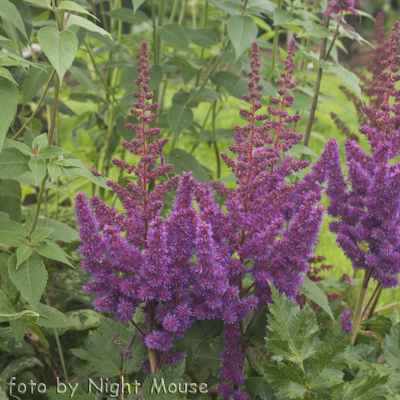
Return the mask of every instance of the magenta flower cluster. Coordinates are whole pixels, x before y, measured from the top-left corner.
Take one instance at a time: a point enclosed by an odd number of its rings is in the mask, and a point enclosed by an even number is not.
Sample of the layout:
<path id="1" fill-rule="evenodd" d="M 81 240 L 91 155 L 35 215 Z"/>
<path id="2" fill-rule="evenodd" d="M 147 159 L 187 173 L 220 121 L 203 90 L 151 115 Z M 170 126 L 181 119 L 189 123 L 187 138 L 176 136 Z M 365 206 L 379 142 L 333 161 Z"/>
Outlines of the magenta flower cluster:
<path id="1" fill-rule="evenodd" d="M 342 171 L 336 142 L 331 141 L 330 146 L 336 147 L 336 155 L 327 176 L 329 189 L 328 194 L 330 201 L 328 213 L 337 220 L 330 223 L 329 229 L 337 235 L 337 242 L 352 262 L 354 268 L 369 271 L 372 277 L 384 288 L 399 285 L 398 276 L 400 269 L 400 238 L 399 234 L 400 214 L 400 163 L 396 159 L 400 149 L 400 138 L 399 123 L 400 103 L 396 101 L 400 93 L 395 87 L 395 83 L 400 80 L 399 69 L 400 56 L 396 55 L 399 43 L 399 23 L 395 21 L 387 52 L 388 59 L 382 62 L 382 66 L 389 71 L 380 73 L 381 86 L 374 89 L 381 102 L 379 109 L 364 106 L 363 110 L 374 123 L 374 127 L 364 125 L 358 130 L 367 137 L 370 148 L 370 154 L 363 150 L 355 141 L 349 140 L 345 141 L 346 163 L 348 171 L 347 182 Z"/>

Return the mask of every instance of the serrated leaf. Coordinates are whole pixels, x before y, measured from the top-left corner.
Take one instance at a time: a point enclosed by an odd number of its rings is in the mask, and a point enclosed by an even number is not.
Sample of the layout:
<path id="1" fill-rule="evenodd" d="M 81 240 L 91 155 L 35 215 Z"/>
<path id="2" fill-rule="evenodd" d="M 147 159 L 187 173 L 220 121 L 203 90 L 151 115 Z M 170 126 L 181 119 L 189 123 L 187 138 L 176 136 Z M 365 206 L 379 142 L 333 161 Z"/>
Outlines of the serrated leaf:
<path id="1" fill-rule="evenodd" d="M 275 389 L 279 389 L 280 394 L 283 396 L 287 396 L 290 398 L 299 399 L 303 399 L 306 392 L 306 383 L 303 371 L 301 370 L 300 366 L 290 364 L 277 366 L 268 364 L 263 366 L 265 371 L 272 383 Z"/>
<path id="2" fill-rule="evenodd" d="M 41 255 L 44 257 L 52 259 L 58 261 L 62 262 L 72 267 L 74 267 L 73 266 L 68 259 L 69 255 L 62 250 L 62 248 L 52 241 L 50 240 L 44 240 L 46 241 L 42 242 L 36 246 L 36 251 Z"/>
<path id="3" fill-rule="evenodd" d="M 36 227 L 35 231 L 31 234 L 31 238 L 32 242 L 39 242 L 46 238 L 48 238 L 54 230 L 54 228 L 46 227 Z"/>
<path id="4" fill-rule="evenodd" d="M 17 260 L 15 252 L 8 260 L 9 274 L 12 281 L 21 293 L 22 296 L 33 306 L 38 303 L 47 283 L 47 272 L 42 257 L 38 254 L 34 252 L 30 257 L 17 268 L 16 267 Z"/>
<path id="5" fill-rule="evenodd" d="M 311 300 L 317 304 L 325 311 L 326 311 L 333 321 L 335 320 L 327 298 L 321 289 L 305 275 L 303 284 L 300 286 L 299 291 Z"/>
<path id="6" fill-rule="evenodd" d="M 12 66 L 27 67 L 31 66 L 37 68 L 42 68 L 39 63 L 34 63 L 24 59 L 14 54 L 10 53 L 8 53 L 0 52 L 0 65 L 5 66 Z"/>
<path id="7" fill-rule="evenodd" d="M 31 101 L 38 92 L 46 83 L 49 79 L 51 74 L 52 68 L 49 64 L 43 63 L 43 68 L 36 68 L 30 69 L 28 76 L 25 78 L 22 91 L 23 95 L 23 105 L 24 105 Z"/>
<path id="8" fill-rule="evenodd" d="M 394 369 L 400 371 L 400 322 L 396 326 L 391 328 L 390 333 L 385 336 L 384 352 L 384 356 L 387 363 Z"/>
<path id="9" fill-rule="evenodd" d="M 188 38 L 192 41 L 198 46 L 202 47 L 206 47 L 212 45 L 214 45 L 218 43 L 218 39 L 216 34 L 213 30 L 206 28 L 200 28 L 194 29 L 190 27 L 186 26 L 183 26 L 184 30 Z"/>
<path id="10" fill-rule="evenodd" d="M 245 382 L 246 390 L 252 397 L 251 398 L 263 400 L 271 400 L 274 396 L 274 391 L 271 386 L 268 382 L 264 377 L 251 377 L 247 378 Z"/>
<path id="11" fill-rule="evenodd" d="M 0 107 L 1 111 L 0 116 L 0 151 L 1 151 L 7 132 L 16 112 L 16 109 L 18 101 L 18 91 L 14 83 L 4 77 L 0 77 Z M 3 176 L 8 176 L 4 175 L 0 174 Z"/>
<path id="12" fill-rule="evenodd" d="M 321 63 L 322 68 L 329 71 L 333 72 L 345 83 L 351 87 L 360 99 L 361 99 L 361 90 L 358 84 L 357 76 L 342 66 L 338 64 L 333 64 L 329 62 L 322 60 Z"/>
<path id="13" fill-rule="evenodd" d="M 23 244 L 19 246 L 16 253 L 17 257 L 17 264 L 16 268 L 18 268 L 20 264 L 21 264 L 31 256 L 32 252 L 32 247 L 27 244 Z"/>
<path id="14" fill-rule="evenodd" d="M 0 290 L 0 322 L 14 321 L 20 319 L 32 323 L 36 323 L 39 316 L 39 314 L 29 310 L 24 310 L 20 312 L 16 312 L 14 308 L 11 304 L 10 301 L 4 292 Z"/>
<path id="15" fill-rule="evenodd" d="M 73 229 L 66 224 L 49 218 L 39 218 L 36 227 L 38 228 L 42 228 L 44 227 L 53 229 L 49 237 L 49 239 L 57 240 L 61 240 L 65 242 L 70 242 L 74 241 L 78 239 L 78 233 Z"/>
<path id="16" fill-rule="evenodd" d="M 61 148 L 61 147 L 49 145 L 45 147 L 39 151 L 38 156 L 44 159 L 48 159 L 57 158 L 61 155 L 69 153 L 69 152 Z"/>
<path id="17" fill-rule="evenodd" d="M 24 37 L 28 40 L 28 38 L 23 20 L 17 8 L 14 4 L 7 0 L 0 0 L 0 15 L 4 18 L 6 19 L 20 31 Z"/>
<path id="18" fill-rule="evenodd" d="M 168 111 L 168 119 L 169 125 L 177 140 L 178 139 L 180 132 L 190 126 L 193 120 L 194 115 L 192 110 L 186 108 L 182 105 L 178 104 L 173 104 Z"/>
<path id="19" fill-rule="evenodd" d="M 55 181 L 62 173 L 62 168 L 52 162 L 50 162 L 47 166 L 48 172 L 50 177 L 52 181 Z"/>
<path id="20" fill-rule="evenodd" d="M 94 18 L 98 20 L 99 19 L 90 13 L 84 8 L 78 4 L 75 3 L 71 1 L 63 0 L 59 5 L 59 7 L 57 8 L 61 9 L 68 10 L 89 15 Z"/>
<path id="21" fill-rule="evenodd" d="M 29 162 L 29 165 L 30 169 L 34 176 L 36 186 L 39 186 L 43 180 L 46 176 L 47 169 L 46 166 L 46 162 L 42 159 L 36 159 L 32 158 Z"/>
<path id="22" fill-rule="evenodd" d="M 267 326 L 268 332 L 266 339 L 268 348 L 278 356 L 286 360 L 300 364 L 305 360 L 313 355 L 315 351 L 313 347 L 313 340 L 318 329 L 315 316 L 313 312 L 307 304 L 301 311 L 295 304 L 293 300 L 288 300 L 284 294 L 281 294 L 271 285 L 272 298 L 274 303 L 269 306 L 271 313 L 267 316 L 269 325 Z"/>
<path id="23" fill-rule="evenodd" d="M 249 0 L 247 4 L 246 11 L 247 12 L 251 14 L 254 13 L 272 13 L 276 8 L 276 4 L 270 1 L 266 0 Z"/>
<path id="24" fill-rule="evenodd" d="M 70 31 L 66 30 L 60 32 L 52 27 L 48 26 L 40 29 L 38 36 L 39 43 L 43 49 L 44 52 L 54 68 L 57 72 L 61 82 L 68 69 L 70 68 L 75 57 L 75 54 L 78 49 L 78 40 L 75 35 L 75 34 Z M 70 21 L 74 15 L 71 15 L 68 21 Z"/>
<path id="25" fill-rule="evenodd" d="M 242 16 L 238 15 L 233 15 L 228 21 L 227 25 L 228 35 L 235 49 L 236 56 L 236 60 L 249 48 L 256 39 L 258 33 L 258 29 L 256 24 L 252 18 L 246 15 Z"/>
<path id="26" fill-rule="evenodd" d="M 24 238 L 28 237 L 28 231 L 26 227 L 20 223 L 19 222 L 7 220 L 8 221 L 4 221 L 0 222 L 0 231 L 12 231 L 21 234 Z"/>
<path id="27" fill-rule="evenodd" d="M 33 308 L 41 315 L 38 321 L 38 325 L 40 326 L 52 328 L 61 328 L 69 326 L 70 322 L 68 318 L 65 314 L 54 308 L 41 303 L 39 303 Z"/>
<path id="28" fill-rule="evenodd" d="M 189 50 L 189 45 L 188 40 L 186 34 L 184 30 L 180 25 L 175 23 L 171 24 L 167 24 L 162 27 L 157 29 L 157 33 L 160 38 L 166 42 L 187 50 Z"/>
<path id="29" fill-rule="evenodd" d="M 9 70 L 3 67 L 0 67 L 0 77 L 8 80 L 18 86 L 18 84 L 13 77 Z"/>
<path id="30" fill-rule="evenodd" d="M 82 309 L 74 311 L 70 311 L 65 314 L 68 318 L 68 325 L 63 327 L 59 332 L 60 335 L 70 330 L 74 330 L 78 331 L 96 328 L 99 326 L 101 321 L 103 317 L 100 313 L 94 310 L 90 309 Z"/>
<path id="31" fill-rule="evenodd" d="M 93 23 L 91 21 L 87 20 L 86 19 L 76 15 L 70 15 L 70 18 L 68 19 L 67 26 L 70 26 L 75 25 L 90 31 L 93 32 L 98 33 L 107 37 L 112 40 L 111 34 L 106 31 Z"/>
<path id="32" fill-rule="evenodd" d="M 170 174 L 181 174 L 185 171 L 186 172 L 193 171 L 193 177 L 198 180 L 204 182 L 209 182 L 210 178 L 204 169 L 194 157 L 185 151 L 181 149 L 174 148 L 169 154 L 165 154 L 165 158 L 167 162 L 172 164 L 173 168 Z"/>
<path id="33" fill-rule="evenodd" d="M 387 375 L 382 377 L 378 375 L 367 374 L 362 378 L 357 379 L 346 385 L 343 391 L 342 395 L 341 400 L 378 400 L 383 399 L 382 395 L 388 390 L 386 384 L 390 375 Z"/>
<path id="34" fill-rule="evenodd" d="M 6 138 L 4 141 L 3 149 L 8 149 L 13 148 L 18 150 L 25 155 L 31 156 L 33 155 L 33 151 L 30 147 L 25 144 L 21 142 L 20 142 Z"/>
<path id="35" fill-rule="evenodd" d="M 3 230 L 1 231 L 0 232 L 0 243 L 7 246 L 18 247 L 22 244 L 26 242 L 25 236 L 20 233 L 13 231 L 9 231 Z"/>

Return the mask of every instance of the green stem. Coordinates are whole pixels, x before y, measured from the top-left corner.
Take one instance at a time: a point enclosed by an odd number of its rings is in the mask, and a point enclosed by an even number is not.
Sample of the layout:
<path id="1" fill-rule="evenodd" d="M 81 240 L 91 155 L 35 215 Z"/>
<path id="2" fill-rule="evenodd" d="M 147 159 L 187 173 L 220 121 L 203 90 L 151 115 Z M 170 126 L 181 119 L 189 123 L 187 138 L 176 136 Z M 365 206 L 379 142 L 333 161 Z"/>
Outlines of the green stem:
<path id="1" fill-rule="evenodd" d="M 276 60 L 279 43 L 279 35 L 280 25 L 276 25 L 274 29 L 273 49 L 272 54 L 272 60 L 271 69 L 269 74 L 271 75 L 273 74 L 275 70 Z M 278 0 L 278 3 L 276 9 L 281 9 L 282 7 L 282 0 Z"/>
<path id="2" fill-rule="evenodd" d="M 215 128 L 216 112 L 215 114 L 217 101 L 216 99 L 213 103 L 212 110 L 212 129 L 211 131 L 212 135 L 212 139 L 216 157 L 217 167 L 217 179 L 220 179 L 221 175 L 221 167 L 219 151 L 216 138 L 215 132 Z"/>
<path id="3" fill-rule="evenodd" d="M 102 20 L 102 21 L 104 25 L 104 29 L 108 32 L 109 32 L 109 28 L 108 24 L 107 17 L 108 16 L 104 15 L 105 9 L 104 11 L 103 1 L 101 0 L 99 2 L 100 10 L 103 16 L 105 17 Z"/>
<path id="4" fill-rule="evenodd" d="M 312 127 L 314 119 L 318 101 L 319 93 L 321 85 L 323 70 L 321 62 L 325 58 L 325 54 L 327 39 L 323 38 L 321 40 L 319 62 L 317 74 L 317 78 L 315 83 L 315 87 L 312 105 L 311 108 L 307 128 L 304 139 L 304 146 L 308 146 L 309 141 Z M 329 16 L 324 19 L 324 28 L 328 28 L 329 24 Z"/>
<path id="5" fill-rule="evenodd" d="M 173 6 L 169 20 L 169 24 L 173 23 L 177 12 L 178 6 L 181 1 L 182 0 L 175 0 Z"/>
<path id="6" fill-rule="evenodd" d="M 367 317 L 367 319 L 370 319 L 372 317 L 379 300 L 380 297 L 384 287 L 380 286 L 377 293 L 373 304 L 372 305 Z"/>
<path id="7" fill-rule="evenodd" d="M 87 50 L 90 58 L 97 74 L 106 90 L 113 100 L 116 106 L 121 110 L 124 115 L 127 115 L 127 113 L 121 106 L 118 101 L 115 97 L 112 90 L 107 83 L 103 77 L 96 63 L 93 53 L 85 39 L 84 43 Z"/>
<path id="8" fill-rule="evenodd" d="M 182 7 L 178 22 L 179 25 L 181 25 L 184 17 L 186 7 L 187 3 L 187 0 L 184 0 L 184 3 Z"/>
<path id="9" fill-rule="evenodd" d="M 52 80 L 55 74 L 55 70 L 54 69 L 49 79 L 39 100 L 37 104 L 37 106 L 28 119 L 15 135 L 11 138 L 11 140 L 15 140 L 26 128 L 32 120 L 36 115 L 41 106 L 46 95 Z"/>
<path id="10" fill-rule="evenodd" d="M 57 328 L 53 328 L 59 354 L 64 376 L 66 381 L 66 383 L 70 381 L 69 380 L 65 362 L 63 354 L 62 347 L 60 342 L 59 337 L 57 330 Z M 51 306 L 50 305 L 48 298 L 45 299 L 47 306 Z"/>
<path id="11" fill-rule="evenodd" d="M 204 20 L 203 27 L 205 28 L 207 27 L 208 9 L 208 2 L 206 1 L 205 5 L 204 16 Z M 200 72 L 196 77 L 195 87 L 197 87 L 199 82 L 200 76 Z M 201 54 L 200 58 L 203 59 L 204 57 L 204 53 L 205 49 L 203 46 L 201 50 Z"/>
<path id="12" fill-rule="evenodd" d="M 356 307 L 355 313 L 351 330 L 351 344 L 354 345 L 360 325 L 365 298 L 368 290 L 368 286 L 371 275 L 372 275 L 373 269 L 369 269 L 365 271 L 361 289 L 359 295 Z"/>

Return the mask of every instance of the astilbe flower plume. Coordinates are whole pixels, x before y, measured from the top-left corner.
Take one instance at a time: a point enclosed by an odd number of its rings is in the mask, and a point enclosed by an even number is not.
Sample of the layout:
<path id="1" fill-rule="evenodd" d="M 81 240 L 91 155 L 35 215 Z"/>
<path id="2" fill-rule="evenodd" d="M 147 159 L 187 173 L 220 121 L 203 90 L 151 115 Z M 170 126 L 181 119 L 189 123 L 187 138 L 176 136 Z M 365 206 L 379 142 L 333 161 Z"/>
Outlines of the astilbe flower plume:
<path id="1" fill-rule="evenodd" d="M 295 132 L 289 125 L 299 120 L 300 115 L 290 115 L 287 110 L 293 103 L 294 97 L 289 91 L 297 85 L 292 80 L 296 42 L 294 38 L 290 43 L 284 70 L 277 82 L 281 87 L 278 91 L 279 97 L 271 97 L 271 104 L 267 109 L 268 113 L 256 113 L 263 107 L 260 102 L 262 86 L 259 82 L 260 66 L 257 42 L 253 43 L 251 54 L 251 69 L 249 73 L 248 94 L 242 96 L 244 101 L 250 104 L 250 110 L 241 108 L 240 113 L 249 121 L 247 125 L 235 127 L 235 143 L 229 149 L 238 155 L 236 161 L 222 152 L 221 157 L 236 176 L 237 188 L 231 191 L 220 182 L 212 181 L 211 185 L 217 192 L 228 197 L 225 202 L 227 213 L 222 213 L 215 207 L 208 212 L 214 217 L 210 219 L 215 238 L 225 237 L 217 240 L 219 252 L 223 256 L 232 292 L 235 287 L 238 294 L 236 302 L 232 302 L 223 317 L 225 342 L 225 349 L 222 355 L 222 367 L 221 376 L 228 382 L 220 384 L 219 390 L 223 399 L 245 399 L 249 397 L 239 389 L 243 384 L 244 343 L 240 337 L 243 332 L 243 321 L 250 310 L 267 305 L 271 300 L 269 284 L 273 285 L 290 298 L 294 298 L 303 280 L 302 276 L 309 268 L 308 260 L 312 255 L 323 216 L 323 210 L 317 203 L 321 197 L 320 183 L 326 175 L 315 170 L 306 175 L 307 181 L 301 180 L 297 186 L 284 182 L 291 174 L 307 167 L 310 163 L 304 160 L 295 160 L 288 156 L 281 156 L 302 139 L 302 135 Z M 250 272 L 255 283 L 248 289 L 243 289 L 243 280 Z M 250 271 L 249 263 L 254 265 Z"/>
<path id="2" fill-rule="evenodd" d="M 94 303 L 97 310 L 116 314 L 117 320 L 123 323 L 132 321 L 132 317 L 141 303 L 145 304 L 141 310 L 146 316 L 147 332 L 142 331 L 140 337 L 149 349 L 149 361 L 151 372 L 155 373 L 160 362 L 170 364 L 184 359 L 182 355 L 167 354 L 175 338 L 182 338 L 186 329 L 198 319 L 212 318 L 213 312 L 222 314 L 223 307 L 237 292 L 228 290 L 229 284 L 225 278 L 226 272 L 218 259 L 217 248 L 212 237 L 210 219 L 204 210 L 196 212 L 194 208 L 194 195 L 206 205 L 211 190 L 204 191 L 190 173 L 185 173 L 181 179 L 177 176 L 169 178 L 167 174 L 172 169 L 172 165 L 163 163 L 162 150 L 169 138 L 161 138 L 148 144 L 146 139 L 161 132 L 159 128 L 146 128 L 155 118 L 153 111 L 158 107 L 158 103 L 149 103 L 154 94 L 148 93 L 147 45 L 144 41 L 141 47 L 138 70 L 139 76 L 135 82 L 141 89 L 140 93 L 134 91 L 133 96 L 138 99 L 130 113 L 139 119 L 140 124 L 125 124 L 126 128 L 135 131 L 138 137 L 130 142 L 122 142 L 123 146 L 133 154 L 140 156 L 138 164 L 134 166 L 123 160 L 114 159 L 113 163 L 124 171 L 137 176 L 136 183 L 130 182 L 125 186 L 110 180 L 106 184 L 120 197 L 124 211 L 119 212 L 95 195 L 88 201 L 84 193 L 78 193 L 75 200 L 75 208 L 82 246 L 78 250 L 83 257 L 82 268 L 94 277 L 83 289 L 97 297 Z M 160 215 L 163 195 L 178 183 L 177 194 L 172 211 L 164 220 Z M 167 175 L 166 182 L 157 185 L 149 192 L 149 182 L 163 175 Z M 195 247 L 196 265 L 191 260 Z M 160 157 L 161 166 L 155 165 Z"/>
<path id="3" fill-rule="evenodd" d="M 396 55 L 399 43 L 399 22 L 394 22 L 389 46 L 386 52 L 387 60 L 382 61 L 382 66 L 389 71 L 380 73 L 381 86 L 374 88 L 381 102 L 378 108 L 364 106 L 363 111 L 375 122 L 374 126 L 364 125 L 360 127 L 360 133 L 365 135 L 370 146 L 370 153 L 366 152 L 352 140 L 345 141 L 346 161 L 348 171 L 347 182 L 341 170 L 338 149 L 333 165 L 328 170 L 328 195 L 331 201 L 327 212 L 337 220 L 330 223 L 330 230 L 337 234 L 337 242 L 351 261 L 354 268 L 364 270 L 384 288 L 398 285 L 398 275 L 400 271 L 400 163 L 394 159 L 399 154 L 400 146 L 399 115 L 400 103 L 396 102 L 399 92 L 395 87 L 395 83 L 400 80 L 399 69 L 400 56 Z"/>

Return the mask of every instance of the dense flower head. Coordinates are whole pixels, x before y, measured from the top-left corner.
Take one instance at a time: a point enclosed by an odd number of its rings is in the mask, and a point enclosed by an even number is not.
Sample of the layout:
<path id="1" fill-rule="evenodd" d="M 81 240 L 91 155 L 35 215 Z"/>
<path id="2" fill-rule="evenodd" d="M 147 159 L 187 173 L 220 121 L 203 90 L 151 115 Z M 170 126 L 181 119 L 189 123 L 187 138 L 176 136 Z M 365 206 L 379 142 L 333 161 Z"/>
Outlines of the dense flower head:
<path id="1" fill-rule="evenodd" d="M 341 313 L 341 323 L 342 331 L 346 333 L 349 333 L 351 329 L 352 323 L 352 318 L 351 311 L 349 310 L 347 310 Z"/>
<path id="2" fill-rule="evenodd" d="M 360 126 L 360 133 L 365 134 L 370 146 L 370 155 L 352 140 L 345 141 L 346 161 L 348 172 L 346 181 L 341 169 L 338 154 L 328 171 L 328 195 L 330 199 L 329 214 L 337 220 L 330 222 L 329 228 L 337 235 L 337 242 L 351 261 L 355 269 L 369 270 L 373 279 L 377 280 L 382 287 L 390 287 L 398 285 L 398 275 L 400 271 L 400 238 L 399 234 L 400 212 L 400 163 L 394 160 L 400 149 L 400 141 L 398 121 L 398 107 L 397 98 L 399 94 L 394 85 L 400 78 L 397 72 L 400 59 L 396 54 L 399 43 L 399 22 L 394 22 L 389 48 L 386 53 L 388 58 L 381 64 L 390 71 L 381 73 L 380 78 L 381 86 L 374 89 L 382 103 L 376 108 L 364 106 L 365 113 L 375 121 L 374 127 L 367 125 Z"/>
<path id="3" fill-rule="evenodd" d="M 330 15 L 333 14 L 338 14 L 343 11 L 344 12 L 349 12 L 354 14 L 358 14 L 358 12 L 354 7 L 354 0 L 331 0 L 333 1 L 329 1 L 329 6 L 326 10 L 324 14 L 324 16 Z M 362 5 L 361 0 L 355 0 L 361 5 Z"/>

